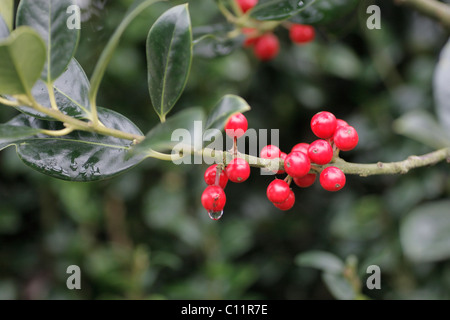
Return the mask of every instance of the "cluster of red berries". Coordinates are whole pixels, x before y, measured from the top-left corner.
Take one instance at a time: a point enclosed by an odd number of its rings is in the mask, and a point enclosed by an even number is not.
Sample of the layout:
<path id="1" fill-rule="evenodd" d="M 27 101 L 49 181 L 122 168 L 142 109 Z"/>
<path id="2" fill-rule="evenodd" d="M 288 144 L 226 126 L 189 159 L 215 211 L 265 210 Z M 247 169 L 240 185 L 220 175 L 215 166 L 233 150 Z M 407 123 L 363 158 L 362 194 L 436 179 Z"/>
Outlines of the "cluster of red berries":
<path id="1" fill-rule="evenodd" d="M 208 213 L 213 220 L 218 220 L 222 216 L 224 207 L 226 202 L 226 196 L 224 190 L 229 180 L 235 183 L 241 183 L 247 180 L 250 175 L 250 166 L 246 160 L 235 156 L 226 167 L 222 165 L 215 164 L 210 166 L 205 172 L 204 177 L 205 181 L 208 186 L 204 191 L 201 198 L 202 205 L 208 212 Z M 236 148 L 236 140 L 244 135 L 248 128 L 248 122 L 245 116 L 241 113 L 236 113 L 229 118 L 226 123 L 224 128 L 227 135 L 234 139 L 234 148 Z"/>
<path id="2" fill-rule="evenodd" d="M 356 147 L 359 139 L 357 131 L 344 120 L 338 119 L 331 113 L 326 111 L 322 111 L 313 116 L 311 123 L 311 128 L 314 134 L 319 138 L 311 143 L 299 143 L 292 148 L 289 154 L 282 152 L 277 146 L 269 145 L 262 149 L 260 155 L 261 158 L 273 159 L 280 158 L 284 161 L 284 171 L 278 170 L 276 174 L 285 173 L 288 175 L 285 180 L 280 179 L 276 179 L 270 183 L 267 189 L 267 197 L 276 207 L 282 210 L 288 210 L 292 208 L 295 202 L 295 195 L 290 186 L 291 180 L 299 187 L 304 188 L 312 186 L 316 180 L 317 174 L 310 172 L 314 165 L 326 165 L 331 162 L 335 154 L 339 151 L 349 151 Z M 337 191 L 343 188 L 346 182 L 345 174 L 338 168 L 334 166 L 327 166 L 321 171 L 319 179 L 322 187 L 328 191 Z"/>
<path id="3" fill-rule="evenodd" d="M 244 41 L 244 47 L 253 47 L 253 52 L 257 58 L 263 61 L 267 61 L 274 58 L 278 55 L 280 48 L 279 38 L 272 32 L 268 32 L 261 34 L 257 29 L 251 28 L 242 28 L 242 33 L 247 37 Z M 309 25 L 291 23 L 289 27 L 289 35 L 292 42 L 298 44 L 305 44 L 311 42 L 315 37 L 315 29 Z M 236 0 L 241 9 L 244 13 L 253 8 L 258 2 L 258 0 Z"/>
<path id="4" fill-rule="evenodd" d="M 283 152 L 276 145 L 268 145 L 262 148 L 259 156 L 264 159 L 280 159 L 284 166 L 284 170 L 279 168 L 273 173 L 280 174 L 288 174 L 285 179 L 274 179 L 267 188 L 266 194 L 268 199 L 279 209 L 285 211 L 291 209 L 295 203 L 295 195 L 290 186 L 292 181 L 299 187 L 304 188 L 312 186 L 316 180 L 318 174 L 310 171 L 316 166 L 328 165 L 338 151 L 349 151 L 356 147 L 359 140 L 357 131 L 345 121 L 337 118 L 330 112 L 323 111 L 314 115 L 311 120 L 311 129 L 318 139 L 309 144 L 304 142 L 296 144 L 288 154 Z M 204 191 L 201 198 L 202 205 L 208 212 L 212 219 L 217 220 L 222 216 L 226 200 L 226 196 L 224 190 L 229 180 L 236 183 L 242 183 L 250 177 L 250 166 L 246 160 L 235 156 L 226 166 L 219 164 L 211 165 L 204 174 L 205 181 L 208 186 Z M 345 174 L 336 166 L 327 166 L 320 173 L 320 184 L 325 190 L 334 192 L 343 188 L 346 182 Z M 240 112 L 231 116 L 225 124 L 225 133 L 235 140 L 234 146 L 236 149 L 236 140 L 244 135 L 248 128 L 247 118 Z"/>

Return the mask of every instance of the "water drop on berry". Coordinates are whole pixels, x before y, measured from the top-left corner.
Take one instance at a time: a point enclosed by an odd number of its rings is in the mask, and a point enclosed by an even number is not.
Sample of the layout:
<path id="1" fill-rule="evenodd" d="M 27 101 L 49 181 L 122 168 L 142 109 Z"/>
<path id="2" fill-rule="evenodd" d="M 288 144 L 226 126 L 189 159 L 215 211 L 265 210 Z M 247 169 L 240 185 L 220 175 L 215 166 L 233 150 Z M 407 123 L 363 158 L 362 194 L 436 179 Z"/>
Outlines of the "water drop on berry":
<path id="1" fill-rule="evenodd" d="M 219 220 L 223 215 L 223 210 L 221 211 L 208 211 L 208 213 L 209 217 L 213 220 Z"/>

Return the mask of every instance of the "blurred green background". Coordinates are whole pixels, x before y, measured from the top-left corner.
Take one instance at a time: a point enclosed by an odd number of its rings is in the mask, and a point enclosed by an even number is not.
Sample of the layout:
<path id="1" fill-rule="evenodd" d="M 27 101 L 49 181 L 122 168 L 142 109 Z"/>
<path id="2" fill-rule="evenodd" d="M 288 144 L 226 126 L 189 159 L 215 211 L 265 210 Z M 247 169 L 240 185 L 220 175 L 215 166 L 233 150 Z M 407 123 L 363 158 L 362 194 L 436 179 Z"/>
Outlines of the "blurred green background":
<path id="1" fill-rule="evenodd" d="M 323 278 L 321 270 L 299 265 L 299 255 L 314 250 L 329 252 L 345 262 L 357 260 L 357 272 L 365 295 L 373 299 L 450 299 L 450 175 L 448 163 L 441 163 L 433 167 L 417 169 L 404 176 L 347 177 L 347 186 L 338 193 L 328 193 L 317 184 L 307 189 L 294 188 L 297 200 L 293 210 L 286 212 L 278 211 L 266 198 L 266 187 L 273 177 L 261 175 L 253 168 L 251 178 L 243 184 L 228 183 L 226 212 L 220 221 L 212 221 L 201 206 L 200 197 L 205 186 L 203 175 L 206 165 L 179 166 L 156 160 L 147 160 L 132 170 L 112 180 L 82 184 L 53 180 L 24 166 L 12 148 L 0 152 L 0 299 L 342 299 Z M 353 125 L 359 131 L 360 143 L 356 149 L 341 155 L 348 161 L 370 163 L 402 160 L 410 155 L 431 152 L 432 148 L 395 132 L 394 125 L 402 115 L 415 110 L 425 111 L 434 116 L 433 75 L 441 49 L 447 41 L 448 33 L 435 22 L 406 7 L 398 7 L 391 1 L 378 2 L 382 15 L 382 30 L 365 29 L 366 7 L 375 1 L 361 1 L 353 11 L 317 28 L 316 40 L 306 46 L 292 45 L 284 28 L 277 29 L 282 51 L 272 62 L 258 62 L 249 49 L 239 48 L 227 56 L 211 59 L 195 57 L 186 90 L 171 115 L 186 107 L 202 106 L 208 111 L 224 94 L 236 94 L 244 97 L 253 109 L 246 114 L 252 129 L 280 129 L 280 148 L 287 153 L 295 143 L 313 141 L 308 122 L 316 112 L 326 109 Z M 148 96 L 145 50 L 145 39 L 150 26 L 166 8 L 187 1 L 169 1 L 146 10 L 127 30 L 113 59 L 100 89 L 99 104 L 121 112 L 133 121 L 145 132 L 158 122 Z M 100 53 L 131 1 L 103 1 L 93 0 L 84 15 L 77 58 L 89 77 Z M 193 27 L 223 22 L 213 0 L 190 0 Z M 367 267 L 374 264 L 381 268 L 381 290 L 366 289 Z M 67 290 L 68 265 L 78 265 L 81 269 L 82 290 Z M 0 120 L 4 123 L 16 113 L 4 106 L 0 111 Z"/>

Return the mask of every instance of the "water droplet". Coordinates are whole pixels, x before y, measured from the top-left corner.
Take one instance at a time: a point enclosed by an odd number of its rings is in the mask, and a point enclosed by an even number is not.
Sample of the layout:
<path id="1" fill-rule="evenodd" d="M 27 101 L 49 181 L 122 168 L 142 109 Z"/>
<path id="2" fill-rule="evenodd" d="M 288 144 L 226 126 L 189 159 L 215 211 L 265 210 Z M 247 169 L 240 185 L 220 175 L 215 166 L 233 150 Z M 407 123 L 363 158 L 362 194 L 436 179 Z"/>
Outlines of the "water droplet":
<path id="1" fill-rule="evenodd" d="M 100 171 L 100 170 L 97 166 L 93 166 L 92 169 L 94 177 L 95 176 L 99 176 L 101 174 Z"/>
<path id="2" fill-rule="evenodd" d="M 223 210 L 221 211 L 208 211 L 208 213 L 209 217 L 213 220 L 219 220 L 223 215 Z"/>
<path id="3" fill-rule="evenodd" d="M 62 168 L 58 166 L 54 166 L 53 168 L 52 166 L 53 171 L 55 171 L 56 173 L 60 173 L 64 170 Z"/>
<path id="4" fill-rule="evenodd" d="M 299 1 L 298 6 L 303 6 L 304 4 L 304 2 L 303 1 Z"/>
<path id="5" fill-rule="evenodd" d="M 61 174 L 60 172 L 61 175 L 66 177 L 70 177 L 70 176 L 67 170 L 63 169 L 62 170 Z"/>
<path id="6" fill-rule="evenodd" d="M 70 169 L 73 171 L 77 171 L 78 169 L 78 165 L 77 161 L 73 160 L 70 165 Z"/>

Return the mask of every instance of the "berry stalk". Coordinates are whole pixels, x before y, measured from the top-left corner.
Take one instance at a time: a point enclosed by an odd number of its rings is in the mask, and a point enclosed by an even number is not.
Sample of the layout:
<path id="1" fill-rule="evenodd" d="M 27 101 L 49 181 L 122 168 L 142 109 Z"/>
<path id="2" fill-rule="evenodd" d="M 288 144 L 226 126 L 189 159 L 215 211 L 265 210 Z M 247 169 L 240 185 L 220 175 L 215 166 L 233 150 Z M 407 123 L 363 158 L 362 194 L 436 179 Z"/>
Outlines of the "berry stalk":
<path id="1" fill-rule="evenodd" d="M 322 166 L 316 165 L 312 167 L 309 173 L 321 173 L 326 167 L 333 166 L 339 168 L 346 174 L 357 175 L 364 177 L 375 175 L 384 175 L 407 174 L 410 170 L 422 167 L 434 165 L 443 161 L 450 163 L 450 147 L 446 147 L 423 155 L 417 156 L 413 155 L 404 160 L 396 162 L 382 162 L 366 164 L 348 162 L 339 157 L 330 163 Z M 277 168 L 284 171 L 283 161 L 279 159 L 266 159 L 240 153 L 238 157 L 245 159 L 249 163 L 251 167 L 260 168 Z M 234 155 L 230 152 L 214 150 L 206 148 L 196 153 L 210 159 L 222 159 L 225 166 L 230 163 Z"/>

